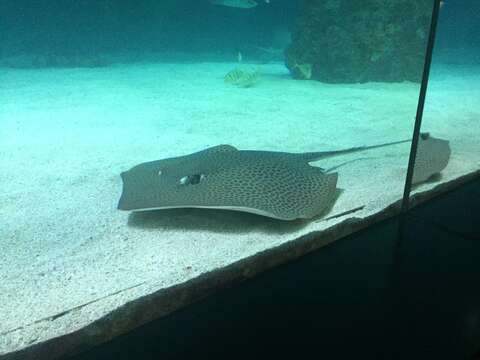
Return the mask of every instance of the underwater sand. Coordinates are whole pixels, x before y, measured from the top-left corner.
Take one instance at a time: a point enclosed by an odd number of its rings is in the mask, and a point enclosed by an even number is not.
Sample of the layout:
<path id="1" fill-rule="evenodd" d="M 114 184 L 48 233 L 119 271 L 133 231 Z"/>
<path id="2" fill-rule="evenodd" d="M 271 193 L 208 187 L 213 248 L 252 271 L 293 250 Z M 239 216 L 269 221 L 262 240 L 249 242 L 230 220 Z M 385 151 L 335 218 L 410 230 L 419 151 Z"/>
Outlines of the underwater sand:
<path id="1" fill-rule="evenodd" d="M 291 80 L 282 64 L 262 65 L 262 78 L 256 87 L 244 89 L 224 84 L 223 75 L 237 65 L 233 63 L 121 65 L 100 69 L 22 70 L 2 69 L 0 85 L 0 220 L 0 317 L 0 354 L 19 349 L 81 328 L 129 301 L 222 268 L 315 231 L 321 231 L 348 218 L 289 223 L 237 212 L 198 210 L 178 210 L 131 215 L 115 209 L 122 188 L 119 173 L 141 162 L 186 154 L 219 144 L 231 144 L 238 148 L 294 152 L 330 150 L 411 138 L 419 85 L 410 83 L 390 84 L 329 85 L 316 82 Z M 422 185 L 415 191 L 424 191 L 480 169 L 480 68 L 443 67 L 433 69 L 423 130 L 451 141 L 452 157 L 439 182 Z M 360 157 L 365 158 L 339 168 L 339 187 L 344 189 L 328 216 L 362 206 L 366 207 L 350 216 L 365 218 L 400 200 L 409 150 L 409 143 L 358 154 L 333 158 L 316 164 L 327 167 Z M 56 315 L 73 308 L 63 316 Z"/>

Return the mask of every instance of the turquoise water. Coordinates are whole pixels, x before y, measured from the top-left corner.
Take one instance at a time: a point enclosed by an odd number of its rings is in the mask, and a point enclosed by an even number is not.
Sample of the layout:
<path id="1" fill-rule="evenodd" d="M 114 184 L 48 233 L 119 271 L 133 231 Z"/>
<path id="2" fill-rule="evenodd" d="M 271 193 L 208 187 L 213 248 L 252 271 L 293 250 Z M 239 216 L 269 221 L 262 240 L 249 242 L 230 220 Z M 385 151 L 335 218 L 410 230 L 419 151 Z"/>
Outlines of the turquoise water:
<path id="1" fill-rule="evenodd" d="M 13 56 L 30 55 L 55 55 L 56 59 L 52 59 L 52 66 L 56 61 L 61 64 L 61 56 L 73 61 L 77 56 L 88 64 L 88 60 L 94 63 L 96 56 L 105 56 L 107 61 L 148 60 L 152 53 L 165 53 L 156 60 L 168 61 L 175 60 L 188 62 L 200 55 L 209 59 L 227 58 L 236 59 L 239 50 L 252 55 L 261 52 L 256 46 L 268 48 L 274 45 L 285 45 L 285 32 L 291 26 L 297 6 L 297 1 L 280 1 L 269 4 L 262 3 L 254 9 L 242 9 L 212 5 L 208 0 L 192 1 L 116 1 L 76 1 L 6 1 L 2 2 L 0 10 L 2 15 L 1 52 L 3 59 Z M 182 53 L 184 57 L 176 56 Z"/>
<path id="2" fill-rule="evenodd" d="M 365 20 L 340 31 L 334 21 L 323 13 L 315 15 L 310 26 L 308 20 L 308 8 L 313 4 L 300 1 L 102 1 L 65 2 L 66 1 L 2 2 L 1 10 L 0 64 L 4 68 L 4 125 L 16 129 L 17 141 L 25 140 L 40 125 L 45 135 L 32 141 L 43 139 L 45 154 L 53 144 L 49 135 L 57 133 L 61 140 L 56 142 L 66 155 L 70 141 L 80 142 L 74 149 L 93 141 L 99 148 L 96 151 L 112 155 L 107 146 L 109 133 L 119 132 L 116 157 L 130 160 L 124 161 L 123 171 L 138 162 L 183 155 L 225 143 L 240 149 L 287 152 L 328 151 L 410 139 L 423 64 L 423 45 L 413 52 L 406 43 L 390 43 L 377 34 L 390 33 L 392 37 L 403 27 L 396 25 L 383 24 L 384 29 L 375 30 L 383 16 L 403 16 L 413 23 L 402 30 L 419 27 L 408 36 L 421 36 L 426 41 L 430 10 L 427 0 L 423 17 L 418 17 L 414 10 L 391 7 L 390 13 L 372 7 L 371 14 L 358 12 Z M 436 48 L 435 47 L 430 98 L 427 98 L 427 111 L 423 131 L 449 141 L 462 137 L 449 121 L 452 109 L 461 114 L 455 123 L 475 127 L 476 109 L 470 107 L 474 105 L 478 75 L 478 5 L 475 2 L 442 2 Z M 387 153 L 379 162 L 364 165 L 364 168 L 394 166 L 387 172 L 401 178 L 409 147 L 385 149 Z M 348 6 L 333 1 L 321 9 L 348 15 Z M 321 38 L 319 45 L 313 45 L 311 50 L 301 48 L 316 41 L 309 32 L 316 26 Z M 321 165 L 328 168 L 354 159 L 324 159 Z M 356 165 L 341 170 L 357 175 L 340 176 L 340 187 L 347 176 L 362 178 Z M 382 61 L 385 54 L 398 52 L 399 65 Z M 359 37 L 345 48 L 340 42 L 351 38 L 345 31 L 359 32 Z M 72 150 L 68 164 L 81 163 L 83 154 Z M 365 51 L 361 46 L 373 46 L 369 64 L 362 65 Z M 451 92 L 470 92 L 461 102 L 450 103 L 456 97 Z M 372 37 L 372 45 L 361 39 L 362 31 Z M 467 168 L 476 168 L 475 159 L 465 159 Z M 341 59 L 358 54 L 358 61 Z M 457 175 L 468 170 L 452 168 Z M 127 136 L 138 136 L 137 142 L 127 139 Z M 313 46 L 325 46 L 324 53 Z M 29 129 L 19 130 L 19 122 Z M 384 40 L 383 48 L 374 41 Z M 118 162 L 115 156 L 109 159 L 110 163 Z M 472 153 L 469 145 L 462 151 Z M 70 140 L 71 134 L 83 134 Z M 389 150 L 398 154 L 388 157 Z M 394 193 L 401 189 L 400 180 Z M 402 56 L 402 52 L 410 52 L 410 56 Z M 143 156 L 131 156 L 141 151 Z"/>
<path id="3" fill-rule="evenodd" d="M 137 213 L 117 210 L 122 187 L 121 173 L 140 163 L 190 154 L 225 143 L 238 149 L 296 153 L 338 150 L 357 146 L 372 145 L 411 138 L 420 83 L 412 81 L 388 81 L 330 82 L 309 80 L 309 62 L 285 65 L 284 49 L 289 46 L 303 2 L 283 0 L 258 1 L 258 6 L 246 9 L 212 4 L 208 1 L 41 1 L 1 1 L 0 6 L 0 186 L 1 283 L 0 304 L 8 304 L 7 316 L 0 323 L 0 351 L 15 349 L 61 334 L 61 329 L 89 324 L 92 313 L 100 317 L 130 300 L 192 279 L 282 245 L 289 244 L 315 231 L 320 234 L 336 225 L 344 231 L 345 220 L 360 221 L 380 213 L 401 199 L 410 147 L 408 143 L 369 151 L 324 159 L 311 164 L 326 169 L 338 167 L 338 195 L 326 212 L 307 220 L 283 221 L 244 212 L 206 209 L 177 209 Z M 446 0 L 442 8 L 422 131 L 450 142 L 451 154 L 448 164 L 436 178 L 418 185 L 414 192 L 436 191 L 441 185 L 456 181 L 480 169 L 480 65 L 480 12 L 478 2 Z M 62 324 L 42 320 L 94 300 L 103 305 L 93 311 L 88 307 L 68 324 L 69 315 L 59 318 Z M 178 185 L 199 183 L 208 178 L 208 168 L 178 175 Z M 45 325 L 41 333 L 27 325 L 34 319 Z M 249 74 L 244 82 L 236 83 L 239 69 Z M 22 326 L 27 333 L 17 337 L 14 330 Z M 114 301 L 103 303 L 100 299 L 111 295 Z M 270 193 L 259 191 L 260 196 L 278 196 Z M 271 179 L 272 172 L 261 173 Z"/>

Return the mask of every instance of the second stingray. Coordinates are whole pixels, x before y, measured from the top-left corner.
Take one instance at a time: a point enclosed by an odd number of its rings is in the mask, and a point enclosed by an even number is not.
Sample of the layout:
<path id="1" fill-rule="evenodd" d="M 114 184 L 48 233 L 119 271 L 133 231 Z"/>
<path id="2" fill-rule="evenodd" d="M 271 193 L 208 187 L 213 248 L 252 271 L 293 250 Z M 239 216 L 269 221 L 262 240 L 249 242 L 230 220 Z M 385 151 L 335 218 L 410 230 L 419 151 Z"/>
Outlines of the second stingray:
<path id="1" fill-rule="evenodd" d="M 329 157 L 411 141 L 405 140 L 380 145 L 356 147 L 343 150 L 322 152 L 294 153 L 247 150 L 239 150 L 229 145 L 219 145 L 189 155 L 142 163 L 121 174 L 123 182 L 123 191 L 118 205 L 119 209 L 136 211 L 158 209 L 185 208 L 208 208 L 234 210 L 253 213 L 282 220 L 292 220 L 300 218 L 310 218 L 320 215 L 333 205 L 336 196 L 338 173 L 312 166 L 308 163 Z"/>

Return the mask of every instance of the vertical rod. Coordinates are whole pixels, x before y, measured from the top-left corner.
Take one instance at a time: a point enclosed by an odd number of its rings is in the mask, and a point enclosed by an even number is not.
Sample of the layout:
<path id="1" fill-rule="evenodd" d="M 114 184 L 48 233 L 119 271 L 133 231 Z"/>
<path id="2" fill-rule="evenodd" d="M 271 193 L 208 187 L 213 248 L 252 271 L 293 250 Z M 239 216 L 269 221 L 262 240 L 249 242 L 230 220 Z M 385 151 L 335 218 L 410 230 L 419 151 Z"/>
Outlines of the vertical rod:
<path id="1" fill-rule="evenodd" d="M 401 207 L 401 211 L 399 219 L 397 239 L 395 244 L 392 278 L 398 269 L 400 261 L 400 251 L 404 236 L 407 213 L 410 206 L 410 196 L 415 162 L 418 146 L 425 102 L 432 59 L 440 8 L 441 0 L 434 0 L 429 35 L 426 50 L 422 80 L 419 96 L 412 140 L 407 171 Z"/>
<path id="2" fill-rule="evenodd" d="M 392 293 L 399 287 L 398 279 L 401 262 L 401 251 L 404 239 L 407 215 L 409 208 L 409 198 L 411 190 L 413 174 L 419 139 L 424 107 L 428 84 L 433 51 L 439 14 L 441 0 L 434 0 L 430 27 L 430 31 L 427 45 L 424 66 L 415 122 L 406 178 L 403 197 L 397 230 L 398 232 L 394 246 L 393 259 L 390 277 Z M 395 301 L 400 301 L 400 299 L 395 299 Z M 398 297 L 398 294 L 393 296 Z"/>
<path id="3" fill-rule="evenodd" d="M 413 136 L 411 146 L 403 197 L 401 209 L 402 214 L 404 214 L 408 211 L 410 203 L 409 199 L 412 186 L 412 182 L 414 170 L 415 161 L 417 153 L 419 139 L 427 91 L 431 65 L 439 14 L 441 0 L 434 0 L 429 36 L 426 51 L 423 73 L 415 121 Z"/>
<path id="4" fill-rule="evenodd" d="M 390 298 L 392 309 L 392 322 L 397 313 L 402 311 L 403 298 L 400 284 L 401 254 L 405 235 L 408 211 L 410 207 L 410 203 L 409 199 L 412 185 L 415 161 L 417 153 L 418 145 L 428 83 L 437 27 L 441 0 L 434 0 L 428 41 L 427 45 L 421 85 L 411 146 L 403 197 L 401 207 L 401 212 L 399 218 L 397 235 L 394 246 L 393 253 L 392 265 L 390 273 Z M 411 325 L 407 317 L 405 327 L 399 326 L 390 329 L 393 336 L 404 336 L 403 331 L 410 331 Z"/>

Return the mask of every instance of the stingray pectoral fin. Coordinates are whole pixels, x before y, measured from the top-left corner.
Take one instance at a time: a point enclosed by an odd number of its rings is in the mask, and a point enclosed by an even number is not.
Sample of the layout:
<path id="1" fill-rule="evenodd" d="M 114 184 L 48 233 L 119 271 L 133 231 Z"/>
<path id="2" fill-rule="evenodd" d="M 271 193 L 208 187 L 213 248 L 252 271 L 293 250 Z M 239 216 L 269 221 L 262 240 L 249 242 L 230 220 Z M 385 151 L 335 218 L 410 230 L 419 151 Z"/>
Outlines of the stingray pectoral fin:
<path id="1" fill-rule="evenodd" d="M 448 165 L 451 154 L 451 149 L 448 140 L 441 139 L 433 137 L 426 133 L 419 139 L 412 181 L 413 184 L 418 184 L 429 180 L 433 175 L 438 174 Z"/>
<path id="2" fill-rule="evenodd" d="M 217 145 L 198 152 L 196 153 L 199 154 L 216 153 L 223 152 L 227 152 L 238 151 L 238 149 L 233 146 L 225 144 L 220 144 L 222 145 Z"/>
<path id="3" fill-rule="evenodd" d="M 122 192 L 117 207 L 118 210 L 133 211 L 141 210 L 152 207 L 152 201 L 154 198 L 151 194 L 152 187 L 148 183 L 148 178 L 144 175 L 143 171 L 139 171 L 137 167 L 135 167 L 127 171 L 121 173 L 121 177 L 123 185 L 122 188 Z"/>
<path id="4" fill-rule="evenodd" d="M 128 177 L 127 172 L 122 172 L 120 175 L 122 179 L 123 186 L 122 187 L 122 191 L 117 207 L 117 209 L 122 210 L 127 210 L 125 211 L 131 210 L 133 209 L 132 205 L 134 196 L 134 194 L 130 185 L 128 182 Z"/>
<path id="5" fill-rule="evenodd" d="M 318 182 L 313 193 L 311 193 L 312 202 L 304 204 L 305 206 L 298 214 L 297 218 L 304 218 L 308 219 L 323 215 L 326 212 L 330 210 L 336 201 L 339 194 L 337 190 L 338 173 L 335 172 L 326 174 L 319 172 L 319 178 L 320 182 Z"/>
<path id="6" fill-rule="evenodd" d="M 327 189 L 324 199 L 324 207 L 323 212 L 324 212 L 330 209 L 336 201 L 341 192 L 344 191 L 337 188 L 338 177 L 338 173 L 337 172 L 333 172 L 326 175 L 328 180 L 327 183 L 326 189 Z"/>

